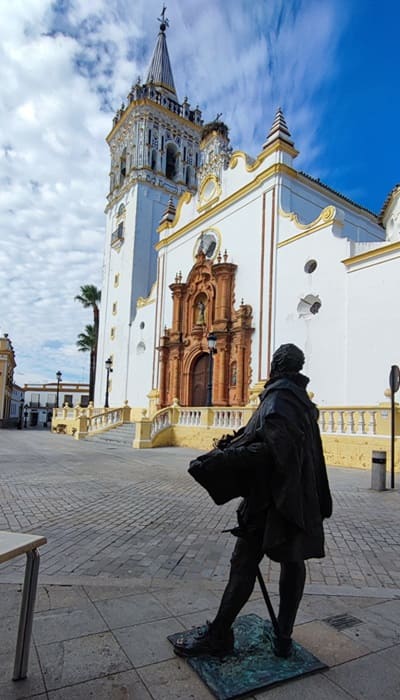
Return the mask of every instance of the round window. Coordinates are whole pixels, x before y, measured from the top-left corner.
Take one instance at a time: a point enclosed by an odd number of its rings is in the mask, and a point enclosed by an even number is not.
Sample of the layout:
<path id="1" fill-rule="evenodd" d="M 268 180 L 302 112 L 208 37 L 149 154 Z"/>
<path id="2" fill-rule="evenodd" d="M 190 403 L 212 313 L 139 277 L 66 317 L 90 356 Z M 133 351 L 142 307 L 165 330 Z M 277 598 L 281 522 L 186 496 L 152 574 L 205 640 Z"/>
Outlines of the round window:
<path id="1" fill-rule="evenodd" d="M 307 261 L 304 266 L 304 271 L 309 274 L 312 273 L 316 270 L 317 266 L 317 261 L 313 259 L 311 259 Z"/>
<path id="2" fill-rule="evenodd" d="M 315 315 L 321 310 L 322 303 L 319 296 L 310 294 L 301 299 L 297 307 L 297 310 L 299 317 L 309 317 L 310 314 Z"/>
<path id="3" fill-rule="evenodd" d="M 195 257 L 202 250 L 205 255 L 206 259 L 212 260 L 216 256 L 218 245 L 218 238 L 215 232 L 212 229 L 203 231 L 196 241 L 195 245 L 194 254 Z"/>

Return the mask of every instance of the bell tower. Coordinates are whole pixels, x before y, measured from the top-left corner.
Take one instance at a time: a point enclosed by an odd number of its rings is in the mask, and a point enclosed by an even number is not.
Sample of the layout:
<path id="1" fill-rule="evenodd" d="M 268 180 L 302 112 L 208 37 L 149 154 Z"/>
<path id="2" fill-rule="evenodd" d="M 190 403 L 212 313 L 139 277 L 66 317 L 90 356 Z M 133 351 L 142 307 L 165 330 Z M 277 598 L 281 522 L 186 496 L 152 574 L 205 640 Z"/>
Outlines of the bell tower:
<path id="1" fill-rule="evenodd" d="M 148 297 L 157 276 L 157 256 L 154 246 L 158 240 L 157 228 L 169 202 L 175 204 L 184 191 L 195 192 L 197 188 L 196 170 L 199 165 L 199 149 L 203 124 L 201 112 L 198 107 L 192 108 L 186 97 L 181 104 L 177 95 L 165 36 L 169 25 L 164 6 L 159 21 L 159 32 L 145 81 L 139 78 L 114 116 L 111 130 L 107 138 L 111 158 L 109 190 L 106 207 L 106 230 L 95 398 L 96 405 L 101 405 L 105 390 L 104 362 L 111 356 L 113 364 L 112 384 L 110 390 L 110 405 L 122 405 L 127 398 L 127 378 L 132 368 L 129 347 L 131 326 L 135 318 L 138 299 Z"/>

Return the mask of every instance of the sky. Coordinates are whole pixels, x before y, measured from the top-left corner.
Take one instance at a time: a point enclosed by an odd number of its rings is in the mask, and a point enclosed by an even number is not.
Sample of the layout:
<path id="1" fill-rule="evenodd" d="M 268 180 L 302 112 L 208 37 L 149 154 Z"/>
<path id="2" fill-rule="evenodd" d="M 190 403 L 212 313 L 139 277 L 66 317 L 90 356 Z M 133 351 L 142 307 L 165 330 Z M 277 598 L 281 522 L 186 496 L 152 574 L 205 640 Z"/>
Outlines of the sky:
<path id="1" fill-rule="evenodd" d="M 8 333 L 16 353 L 15 379 L 19 384 L 52 381 L 61 369 L 64 381 L 88 381 L 89 357 L 76 349 L 77 336 L 93 318 L 74 298 L 85 283 L 101 286 L 105 224 L 104 210 L 108 188 L 109 154 L 105 138 L 111 128 L 113 116 L 139 75 L 144 80 L 157 37 L 162 2 L 155 0 L 0 0 L 0 333 Z M 256 156 L 261 150 L 278 106 L 282 108 L 299 152 L 295 166 L 378 214 L 388 193 L 400 180 L 398 45 L 400 6 L 396 0 L 204 0 L 166 0 L 169 22 L 167 41 L 178 98 L 200 106 L 205 122 L 214 119 L 219 112 L 229 127 L 232 147 Z"/>

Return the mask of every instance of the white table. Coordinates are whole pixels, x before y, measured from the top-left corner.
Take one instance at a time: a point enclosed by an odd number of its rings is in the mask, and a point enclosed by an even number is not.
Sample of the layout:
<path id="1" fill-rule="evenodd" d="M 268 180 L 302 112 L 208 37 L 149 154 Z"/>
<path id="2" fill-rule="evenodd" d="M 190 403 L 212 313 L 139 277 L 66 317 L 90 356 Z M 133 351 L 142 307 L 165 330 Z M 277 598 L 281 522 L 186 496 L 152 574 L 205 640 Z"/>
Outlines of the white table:
<path id="1" fill-rule="evenodd" d="M 0 564 L 23 554 L 27 554 L 24 584 L 22 597 L 18 633 L 16 648 L 13 680 L 20 680 L 26 678 L 27 673 L 31 635 L 39 569 L 40 558 L 38 548 L 47 542 L 46 538 L 38 535 L 23 533 L 16 533 L 5 531 L 0 531 Z"/>

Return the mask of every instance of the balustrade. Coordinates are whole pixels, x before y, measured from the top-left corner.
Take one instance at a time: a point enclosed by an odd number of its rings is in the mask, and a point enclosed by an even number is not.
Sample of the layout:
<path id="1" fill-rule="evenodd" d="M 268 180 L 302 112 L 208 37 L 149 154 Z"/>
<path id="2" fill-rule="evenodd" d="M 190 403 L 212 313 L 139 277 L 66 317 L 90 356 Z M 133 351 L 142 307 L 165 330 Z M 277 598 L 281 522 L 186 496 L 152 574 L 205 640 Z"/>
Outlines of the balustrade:
<path id="1" fill-rule="evenodd" d="M 178 424 L 188 426 L 197 426 L 201 424 L 201 418 L 202 414 L 201 410 L 190 410 L 180 409 L 179 413 Z"/>
<path id="2" fill-rule="evenodd" d="M 231 429 L 239 428 L 243 423 L 243 412 L 240 410 L 236 410 L 215 410 L 214 413 L 213 427 L 233 428 Z"/>
<path id="3" fill-rule="evenodd" d="M 171 419 L 170 415 L 171 413 L 171 409 L 167 409 L 162 412 L 155 415 L 152 422 L 150 433 L 151 439 L 158 433 L 162 430 L 170 426 L 171 424 Z"/>
<path id="4" fill-rule="evenodd" d="M 354 407 L 347 409 L 342 408 L 332 409 L 321 409 L 320 413 L 319 422 L 321 433 L 330 434 L 367 435 L 376 435 L 376 417 L 378 412 L 378 408 L 363 408 Z"/>

